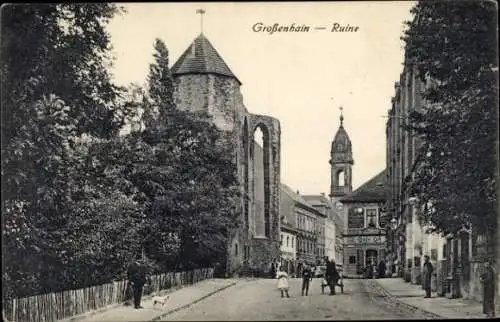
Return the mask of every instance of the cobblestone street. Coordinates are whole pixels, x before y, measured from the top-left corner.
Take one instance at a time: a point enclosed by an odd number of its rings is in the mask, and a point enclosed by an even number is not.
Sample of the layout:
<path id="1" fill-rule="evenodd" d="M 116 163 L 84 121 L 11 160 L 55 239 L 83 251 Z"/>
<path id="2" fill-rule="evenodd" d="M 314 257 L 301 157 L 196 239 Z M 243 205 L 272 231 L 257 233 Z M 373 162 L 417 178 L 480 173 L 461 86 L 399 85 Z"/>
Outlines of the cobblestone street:
<path id="1" fill-rule="evenodd" d="M 375 281 L 369 280 L 345 280 L 345 286 L 344 295 L 338 292 L 336 296 L 322 295 L 318 279 L 313 279 L 308 297 L 300 296 L 301 279 L 290 279 L 290 298 L 280 298 L 279 292 L 276 288 L 276 281 L 268 279 L 241 281 L 236 285 L 195 304 L 187 308 L 162 317 L 162 321 L 179 320 L 320 320 L 366 320 L 389 319 L 423 319 L 438 318 L 439 316 L 422 311 L 401 303 L 391 301 L 377 285 Z"/>

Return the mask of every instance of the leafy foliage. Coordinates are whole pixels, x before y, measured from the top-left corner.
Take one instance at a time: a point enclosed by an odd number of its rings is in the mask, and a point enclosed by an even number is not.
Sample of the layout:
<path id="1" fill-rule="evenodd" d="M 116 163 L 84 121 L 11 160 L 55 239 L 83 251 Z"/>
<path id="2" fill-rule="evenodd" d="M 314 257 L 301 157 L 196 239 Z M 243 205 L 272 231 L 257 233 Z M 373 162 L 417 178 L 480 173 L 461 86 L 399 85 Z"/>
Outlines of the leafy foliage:
<path id="1" fill-rule="evenodd" d="M 236 177 L 236 169 L 229 139 L 213 125 L 206 114 L 183 111 L 175 108 L 173 101 L 174 88 L 171 73 L 168 66 L 168 51 L 162 40 L 156 39 L 155 46 L 154 63 L 150 65 L 147 94 L 144 100 L 146 130 L 141 133 L 141 138 L 148 146 L 147 150 L 152 152 L 148 159 L 152 168 L 142 168 L 140 173 L 131 178 L 148 199 L 149 208 L 148 215 L 155 223 L 155 231 L 150 232 L 152 237 L 167 232 L 176 236 L 180 242 L 176 262 L 186 267 L 211 263 L 225 255 L 229 231 L 233 229 L 236 222 L 238 193 Z M 151 244 L 149 249 L 153 257 L 159 250 Z"/>
<path id="2" fill-rule="evenodd" d="M 112 84 L 106 68 L 108 64 L 109 37 L 104 28 L 107 21 L 120 10 L 112 4 L 28 4 L 2 6 L 2 179 L 3 249 L 6 265 L 3 277 L 5 283 L 4 296 L 22 296 L 83 286 L 108 281 L 120 272 L 123 259 L 135 251 L 125 241 L 118 244 L 108 242 L 133 237 L 134 218 L 141 209 L 124 195 L 117 195 L 114 189 L 115 180 L 102 176 L 102 167 L 91 148 L 101 140 L 114 137 L 127 117 L 127 104 L 122 98 L 123 91 Z M 99 249 L 104 245 L 113 249 Z"/>
<path id="3" fill-rule="evenodd" d="M 163 43 L 157 40 L 155 46 L 156 52 L 146 91 L 135 84 L 126 90 L 113 85 L 108 70 L 109 37 L 104 28 L 108 20 L 120 10 L 111 4 L 59 4 L 55 5 L 11 5 L 2 8 L 2 94 L 10 93 L 2 96 L 2 182 L 3 248 L 6 266 L 3 274 L 4 298 L 25 296 L 104 283 L 124 277 L 130 261 L 146 250 L 152 270 L 163 270 L 181 265 L 185 268 L 211 264 L 224 256 L 229 232 L 236 223 L 237 212 L 235 167 L 230 145 L 226 138 L 209 120 L 207 115 L 197 115 L 176 109 L 173 103 L 173 82 L 168 66 L 168 51 Z M 141 126 L 140 110 L 154 109 L 159 112 L 151 116 L 146 129 Z M 118 135 L 125 122 L 134 122 L 131 134 Z"/>
<path id="4" fill-rule="evenodd" d="M 68 106 L 72 106 L 69 116 L 77 121 L 77 132 L 107 137 L 115 134 L 122 125 L 123 120 L 116 117 L 114 103 L 121 93 L 120 89 L 112 84 L 107 68 L 112 63 L 108 54 L 110 47 L 109 35 L 104 26 L 119 10 L 114 4 L 69 4 L 30 4 L 10 5 L 2 7 L 2 71 L 3 75 L 2 92 L 8 94 L 3 97 L 2 119 L 5 125 L 3 136 L 5 141 L 16 135 L 23 123 L 30 116 L 28 111 L 16 107 L 24 102 L 40 100 L 44 95 L 54 94 L 63 100 Z"/>
<path id="5" fill-rule="evenodd" d="M 146 127 L 156 127 L 160 125 L 160 123 L 168 121 L 166 115 L 174 109 L 173 94 L 174 89 L 172 76 L 170 72 L 168 50 L 165 44 L 159 39 L 155 39 L 154 50 L 154 63 L 150 64 L 150 70 L 148 78 L 148 95 L 144 102 L 144 114 Z"/>
<path id="6" fill-rule="evenodd" d="M 453 3 L 420 1 L 413 9 L 414 18 L 409 24 L 404 39 L 406 43 L 406 62 L 417 69 L 422 80 L 429 84 L 423 95 L 427 103 L 411 115 L 412 128 L 422 141 L 420 162 L 412 182 L 412 193 L 418 195 L 427 205 L 424 220 L 433 224 L 439 232 L 452 233 L 464 227 L 472 226 L 481 232 L 495 229 L 497 205 L 496 185 L 497 135 L 497 82 L 498 72 L 496 44 L 496 5 L 491 1 L 466 1 Z"/>

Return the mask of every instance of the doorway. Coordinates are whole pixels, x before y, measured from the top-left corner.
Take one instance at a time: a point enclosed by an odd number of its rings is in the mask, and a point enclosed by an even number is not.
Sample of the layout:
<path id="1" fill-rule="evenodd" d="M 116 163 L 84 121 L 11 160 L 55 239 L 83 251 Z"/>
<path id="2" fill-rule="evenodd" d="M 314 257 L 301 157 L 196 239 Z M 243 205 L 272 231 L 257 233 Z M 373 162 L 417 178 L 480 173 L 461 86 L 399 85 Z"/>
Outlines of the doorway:
<path id="1" fill-rule="evenodd" d="M 365 260 L 365 266 L 370 266 L 377 265 L 378 254 L 377 250 L 370 249 L 366 251 Z"/>

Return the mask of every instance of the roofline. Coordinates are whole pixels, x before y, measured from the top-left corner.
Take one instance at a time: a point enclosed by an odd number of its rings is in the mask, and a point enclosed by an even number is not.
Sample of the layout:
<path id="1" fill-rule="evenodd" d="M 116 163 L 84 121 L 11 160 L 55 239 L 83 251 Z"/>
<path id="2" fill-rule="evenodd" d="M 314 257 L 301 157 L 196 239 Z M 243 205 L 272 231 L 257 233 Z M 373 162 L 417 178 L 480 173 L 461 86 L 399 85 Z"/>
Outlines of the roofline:
<path id="1" fill-rule="evenodd" d="M 383 202 L 387 201 L 387 198 L 369 199 L 363 198 L 365 199 L 362 198 L 358 199 L 341 199 L 339 200 L 343 203 L 348 203 L 365 202 Z"/>
<path id="2" fill-rule="evenodd" d="M 301 208 L 307 210 L 313 210 L 311 211 L 323 217 L 327 217 L 328 216 L 322 213 L 311 205 L 305 205 L 300 202 L 296 201 L 295 200 L 295 204 Z"/>
<path id="3" fill-rule="evenodd" d="M 280 224 L 280 230 L 283 229 L 289 231 L 287 232 L 297 233 L 297 229 L 288 225 L 281 223 Z"/>
<path id="4" fill-rule="evenodd" d="M 236 76 L 233 76 L 221 73 L 215 72 L 174 72 L 176 73 L 172 73 L 172 76 L 191 75 L 206 75 L 210 74 L 214 75 L 221 76 L 229 78 L 232 78 L 236 80 L 241 87 L 242 83 Z"/>

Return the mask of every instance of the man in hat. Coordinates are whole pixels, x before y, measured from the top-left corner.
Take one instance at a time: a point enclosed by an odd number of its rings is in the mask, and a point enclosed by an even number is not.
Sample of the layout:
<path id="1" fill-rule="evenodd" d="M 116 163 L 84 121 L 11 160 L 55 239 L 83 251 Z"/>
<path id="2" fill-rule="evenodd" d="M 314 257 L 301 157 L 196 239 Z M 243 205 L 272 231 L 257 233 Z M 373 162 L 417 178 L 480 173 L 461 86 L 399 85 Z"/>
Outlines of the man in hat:
<path id="1" fill-rule="evenodd" d="M 431 296 L 431 284 L 432 274 L 434 270 L 433 266 L 429 260 L 429 256 L 425 254 L 424 259 L 422 282 L 425 293 L 426 293 L 425 298 L 430 298 Z"/>
<path id="2" fill-rule="evenodd" d="M 141 303 L 141 299 L 143 291 L 143 288 L 146 282 L 146 266 L 143 260 L 138 258 L 129 266 L 128 273 L 128 280 L 131 285 L 133 290 L 134 304 L 134 309 L 142 309 Z"/>

